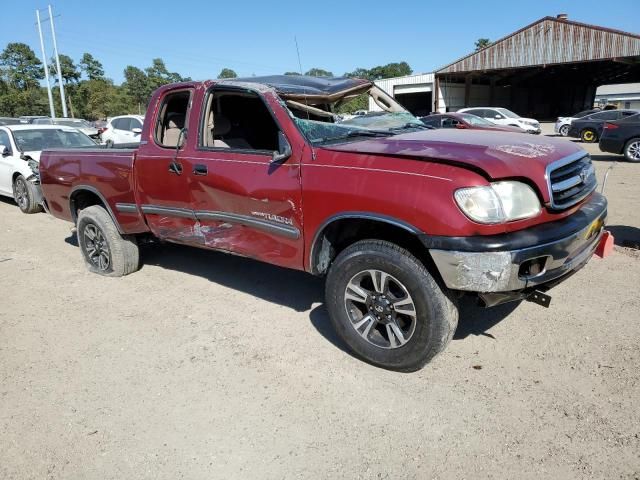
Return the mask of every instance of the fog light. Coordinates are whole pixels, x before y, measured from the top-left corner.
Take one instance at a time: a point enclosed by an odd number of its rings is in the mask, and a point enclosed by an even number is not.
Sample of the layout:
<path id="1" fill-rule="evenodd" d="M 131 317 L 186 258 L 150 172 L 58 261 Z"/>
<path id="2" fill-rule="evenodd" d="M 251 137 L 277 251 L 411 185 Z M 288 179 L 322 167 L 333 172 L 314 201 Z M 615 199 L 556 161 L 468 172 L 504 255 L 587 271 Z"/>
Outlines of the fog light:
<path id="1" fill-rule="evenodd" d="M 525 279 L 532 278 L 544 273 L 546 266 L 547 261 L 549 257 L 547 256 L 543 256 L 527 260 L 520 265 L 519 270 L 519 278 Z"/>

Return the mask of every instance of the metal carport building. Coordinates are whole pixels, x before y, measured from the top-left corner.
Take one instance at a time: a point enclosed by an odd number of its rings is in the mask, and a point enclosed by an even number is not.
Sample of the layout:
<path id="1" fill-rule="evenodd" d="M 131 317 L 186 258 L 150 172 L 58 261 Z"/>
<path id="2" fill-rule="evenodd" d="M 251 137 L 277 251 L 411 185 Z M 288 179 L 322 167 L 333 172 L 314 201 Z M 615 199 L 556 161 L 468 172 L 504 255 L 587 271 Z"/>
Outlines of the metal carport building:
<path id="1" fill-rule="evenodd" d="M 509 108 L 521 115 L 542 119 L 548 119 L 561 115 L 566 115 L 593 106 L 597 86 L 601 85 L 640 82 L 640 35 L 610 29 L 568 20 L 565 14 L 555 17 L 545 17 L 495 42 L 483 49 L 468 55 L 436 71 L 434 80 L 433 99 L 435 111 L 455 111 L 463 107 L 478 106 L 500 106 Z"/>

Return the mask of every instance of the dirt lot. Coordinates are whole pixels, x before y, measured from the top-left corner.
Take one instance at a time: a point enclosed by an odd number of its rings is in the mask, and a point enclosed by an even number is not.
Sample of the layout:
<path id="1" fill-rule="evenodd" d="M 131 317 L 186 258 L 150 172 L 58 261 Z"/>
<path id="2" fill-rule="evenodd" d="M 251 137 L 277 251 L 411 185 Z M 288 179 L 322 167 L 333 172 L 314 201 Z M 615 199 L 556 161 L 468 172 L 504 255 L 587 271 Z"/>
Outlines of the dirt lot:
<path id="1" fill-rule="evenodd" d="M 136 274 L 120 279 L 106 279 L 86 272 L 68 224 L 44 214 L 25 216 L 9 200 L 0 203 L 0 479 L 73 479 L 388 478 L 569 478 L 636 479 L 640 476 L 640 254 L 621 245 L 640 244 L 640 166 L 620 162 L 609 177 L 610 225 L 620 244 L 607 260 L 595 259 L 581 272 L 552 291 L 552 306 L 548 310 L 530 303 L 480 310 L 464 302 L 460 328 L 448 350 L 418 374 L 400 374 L 374 368 L 350 356 L 331 331 L 322 301 L 323 283 L 310 276 L 227 255 L 174 246 L 149 247 L 143 251 L 144 267 Z M 613 157 L 594 156 L 601 180 Z"/>

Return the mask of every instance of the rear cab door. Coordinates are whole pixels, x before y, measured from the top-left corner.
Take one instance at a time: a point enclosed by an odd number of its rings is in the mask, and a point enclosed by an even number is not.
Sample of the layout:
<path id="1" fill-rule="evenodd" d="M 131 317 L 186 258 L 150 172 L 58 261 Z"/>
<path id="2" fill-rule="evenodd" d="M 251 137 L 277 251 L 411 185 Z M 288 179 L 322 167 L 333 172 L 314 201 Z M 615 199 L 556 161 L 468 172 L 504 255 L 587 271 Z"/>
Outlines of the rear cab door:
<path id="1" fill-rule="evenodd" d="M 199 242 L 194 234 L 195 218 L 191 205 L 192 165 L 189 159 L 195 140 L 195 135 L 189 135 L 188 130 L 192 122 L 192 102 L 195 89 L 193 85 L 178 84 L 160 90 L 152 99 L 148 112 L 134 166 L 136 203 L 144 215 L 149 228 L 157 237 L 177 242 L 191 244 Z"/>

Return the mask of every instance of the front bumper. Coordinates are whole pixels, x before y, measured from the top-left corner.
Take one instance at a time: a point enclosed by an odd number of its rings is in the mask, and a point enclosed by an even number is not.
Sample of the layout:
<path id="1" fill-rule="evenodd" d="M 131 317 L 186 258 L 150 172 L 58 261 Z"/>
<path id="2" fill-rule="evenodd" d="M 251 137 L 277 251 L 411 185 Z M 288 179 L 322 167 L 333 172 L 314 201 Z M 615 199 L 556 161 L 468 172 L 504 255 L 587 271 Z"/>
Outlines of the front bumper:
<path id="1" fill-rule="evenodd" d="M 427 246 L 445 284 L 450 289 L 480 293 L 524 291 L 539 286 L 559 283 L 558 279 L 569 275 L 587 263 L 600 242 L 607 213 L 607 200 L 601 195 L 595 192 L 589 200 L 576 212 L 565 219 L 502 235 L 470 237 L 423 237 L 423 242 Z"/>

